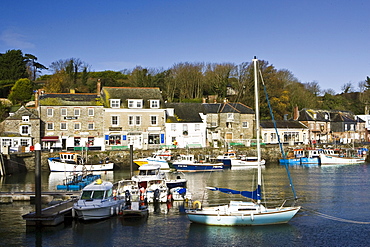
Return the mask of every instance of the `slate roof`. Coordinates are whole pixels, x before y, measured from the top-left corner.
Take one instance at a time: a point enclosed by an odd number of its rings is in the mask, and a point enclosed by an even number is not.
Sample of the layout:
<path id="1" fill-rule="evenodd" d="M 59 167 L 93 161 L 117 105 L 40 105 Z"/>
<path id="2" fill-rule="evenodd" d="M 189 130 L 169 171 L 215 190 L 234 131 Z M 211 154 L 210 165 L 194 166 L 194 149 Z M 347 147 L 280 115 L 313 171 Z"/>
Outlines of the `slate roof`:
<path id="1" fill-rule="evenodd" d="M 6 118 L 6 120 L 21 120 L 22 118 L 22 116 L 29 116 L 30 119 L 37 119 L 39 118 L 36 109 L 27 109 L 26 107 L 22 106 L 14 113 L 14 114 Z"/>
<path id="2" fill-rule="evenodd" d="M 280 120 L 276 120 L 276 124 L 277 128 L 297 129 L 307 129 L 308 127 L 298 121 Z M 260 126 L 263 128 L 274 128 L 274 125 L 272 120 L 264 120 L 260 122 Z"/>
<path id="3" fill-rule="evenodd" d="M 198 103 L 166 103 L 166 107 L 169 108 L 174 108 L 174 117 L 168 117 L 168 122 L 177 123 L 175 122 L 191 123 L 189 122 L 195 123 L 200 122 L 198 123 L 202 123 L 202 119 L 199 114 L 203 112 L 204 110 L 202 104 Z"/>
<path id="4" fill-rule="evenodd" d="M 329 122 L 330 120 L 329 115 L 330 117 L 330 111 L 323 110 L 319 110 L 309 109 L 304 108 L 299 112 L 299 116 L 298 121 L 316 121 Z M 316 119 L 314 116 L 316 113 Z M 324 116 L 328 116 L 327 118 Z"/>
<path id="5" fill-rule="evenodd" d="M 251 108 L 240 103 L 205 103 L 203 104 L 204 108 L 204 112 L 205 114 L 210 113 L 232 113 L 251 114 L 255 114 L 254 110 Z"/>
<path id="6" fill-rule="evenodd" d="M 121 107 L 127 108 L 128 104 L 127 99 L 143 99 L 144 108 L 150 108 L 150 104 L 149 100 L 160 100 L 160 108 L 163 108 L 164 103 L 160 89 L 156 87 L 103 87 L 101 93 L 102 91 L 102 99 L 106 107 L 109 107 L 109 99 L 121 99 Z"/>
<path id="7" fill-rule="evenodd" d="M 100 101 L 100 96 L 99 96 L 95 93 L 46 93 L 48 94 L 43 94 L 39 96 L 39 102 L 40 106 L 59 105 L 67 106 L 84 105 L 97 105 L 101 104 Z M 56 99 L 54 100 L 46 100 L 48 99 Z"/>
<path id="8" fill-rule="evenodd" d="M 342 111 L 334 110 L 336 111 L 328 110 L 322 110 L 306 109 L 307 108 L 300 110 L 298 121 L 312 121 L 333 122 L 358 122 L 355 117 L 353 113 L 349 111 Z M 314 114 L 316 114 L 316 118 L 314 118 Z M 325 116 L 330 116 L 326 118 L 325 117 Z"/>

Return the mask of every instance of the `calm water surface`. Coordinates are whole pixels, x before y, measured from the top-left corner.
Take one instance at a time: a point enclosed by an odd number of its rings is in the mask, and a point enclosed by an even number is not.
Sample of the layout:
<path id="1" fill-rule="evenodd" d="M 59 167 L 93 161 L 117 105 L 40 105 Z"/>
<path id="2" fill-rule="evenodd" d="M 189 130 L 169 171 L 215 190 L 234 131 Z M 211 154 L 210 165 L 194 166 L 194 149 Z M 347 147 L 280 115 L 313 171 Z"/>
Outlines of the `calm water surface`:
<path id="1" fill-rule="evenodd" d="M 190 223 L 184 213 L 184 204 L 177 202 L 171 204 L 151 205 L 149 218 L 145 221 L 126 221 L 119 217 L 114 217 L 106 220 L 84 223 L 77 220 L 54 227 L 38 229 L 27 227 L 21 216 L 36 209 L 28 202 L 18 202 L 0 205 L 0 246 L 370 246 L 370 173 L 369 164 L 361 165 L 335 166 L 290 167 L 292 176 L 302 210 L 287 224 L 272 226 L 246 227 L 228 227 L 206 226 Z M 238 189 L 249 190 L 256 179 L 254 170 L 227 170 L 222 172 L 204 173 L 187 173 L 188 185 L 193 194 L 193 199 L 202 201 L 203 205 L 213 205 L 227 202 L 231 199 L 242 199 L 237 196 L 203 190 L 207 186 L 214 186 Z M 289 186 L 285 168 L 277 164 L 268 164 L 264 170 L 264 192 L 273 205 L 280 205 L 285 197 L 293 197 Z M 21 175 L 5 177 L 0 182 L 1 191 L 34 191 L 34 173 L 28 173 Z M 55 174 L 44 173 L 42 177 L 43 190 L 47 191 L 54 190 L 60 178 Z M 120 170 L 104 175 L 111 181 L 117 181 L 130 175 L 128 170 Z"/>

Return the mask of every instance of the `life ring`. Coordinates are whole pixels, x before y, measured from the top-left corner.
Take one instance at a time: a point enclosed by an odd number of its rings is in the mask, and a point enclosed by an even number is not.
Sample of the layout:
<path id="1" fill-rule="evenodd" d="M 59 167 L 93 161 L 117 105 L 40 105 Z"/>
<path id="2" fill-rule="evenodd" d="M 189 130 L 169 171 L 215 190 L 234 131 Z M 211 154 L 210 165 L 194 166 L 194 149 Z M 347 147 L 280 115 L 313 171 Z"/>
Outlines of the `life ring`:
<path id="1" fill-rule="evenodd" d="M 194 201 L 193 204 L 193 209 L 198 209 L 196 208 L 201 209 L 201 202 L 199 201 Z"/>

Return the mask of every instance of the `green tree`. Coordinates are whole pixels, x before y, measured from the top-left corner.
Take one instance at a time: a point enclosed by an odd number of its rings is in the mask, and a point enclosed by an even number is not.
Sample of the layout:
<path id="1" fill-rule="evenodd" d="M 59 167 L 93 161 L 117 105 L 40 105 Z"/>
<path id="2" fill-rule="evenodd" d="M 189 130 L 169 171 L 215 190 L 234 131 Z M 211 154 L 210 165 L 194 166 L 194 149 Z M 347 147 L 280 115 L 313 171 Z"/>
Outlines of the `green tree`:
<path id="1" fill-rule="evenodd" d="M 30 101 L 33 94 L 33 87 L 32 83 L 29 79 L 23 78 L 25 79 L 19 79 L 12 88 L 8 98 L 14 104 L 19 104 L 17 103 L 23 104 L 26 102 Z"/>
<path id="2" fill-rule="evenodd" d="M 41 64 L 37 62 L 37 57 L 31 54 L 25 54 L 24 58 L 25 57 L 27 65 L 27 72 L 28 70 L 30 80 L 35 81 L 37 76 L 37 73 L 40 73 L 42 69 L 43 70 L 48 69 L 48 68 Z"/>
<path id="3" fill-rule="evenodd" d="M 13 80 L 15 81 L 21 78 L 27 78 L 28 76 L 26 68 L 26 61 L 21 50 L 9 50 L 4 54 L 0 54 L 0 80 Z"/>

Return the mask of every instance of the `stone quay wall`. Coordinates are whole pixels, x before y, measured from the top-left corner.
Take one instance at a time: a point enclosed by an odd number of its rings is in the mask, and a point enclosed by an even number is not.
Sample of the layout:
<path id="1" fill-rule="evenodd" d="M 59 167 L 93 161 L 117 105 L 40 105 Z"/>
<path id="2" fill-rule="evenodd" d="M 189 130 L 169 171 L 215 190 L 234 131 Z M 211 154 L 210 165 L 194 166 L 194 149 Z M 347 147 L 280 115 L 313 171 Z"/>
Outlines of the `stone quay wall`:
<path id="1" fill-rule="evenodd" d="M 115 150 L 111 151 L 88 151 L 88 164 L 104 161 L 107 157 L 115 163 L 115 169 L 128 168 L 130 165 L 130 150 Z M 7 173 L 16 173 L 35 170 L 35 157 L 34 153 L 19 153 L 17 154 L 12 154 L 3 158 L 7 168 Z M 189 153 L 194 155 L 196 158 L 215 157 L 223 153 L 226 150 L 211 148 L 195 148 L 193 149 L 172 149 L 171 152 L 174 157 L 181 154 L 185 154 Z M 262 146 L 261 149 L 262 158 L 266 160 L 266 164 L 273 163 L 277 163 L 281 156 L 280 147 L 276 146 Z M 47 159 L 51 157 L 56 157 L 60 154 L 57 152 L 42 152 L 41 157 L 41 166 L 43 171 L 48 171 L 49 169 Z M 236 154 L 242 154 L 248 156 L 257 156 L 256 149 L 255 147 L 241 147 L 232 149 L 238 153 Z M 133 150 L 133 159 L 142 158 L 150 156 L 155 150 Z M 284 147 L 285 153 L 289 148 Z M 369 162 L 370 155 L 367 156 Z"/>

